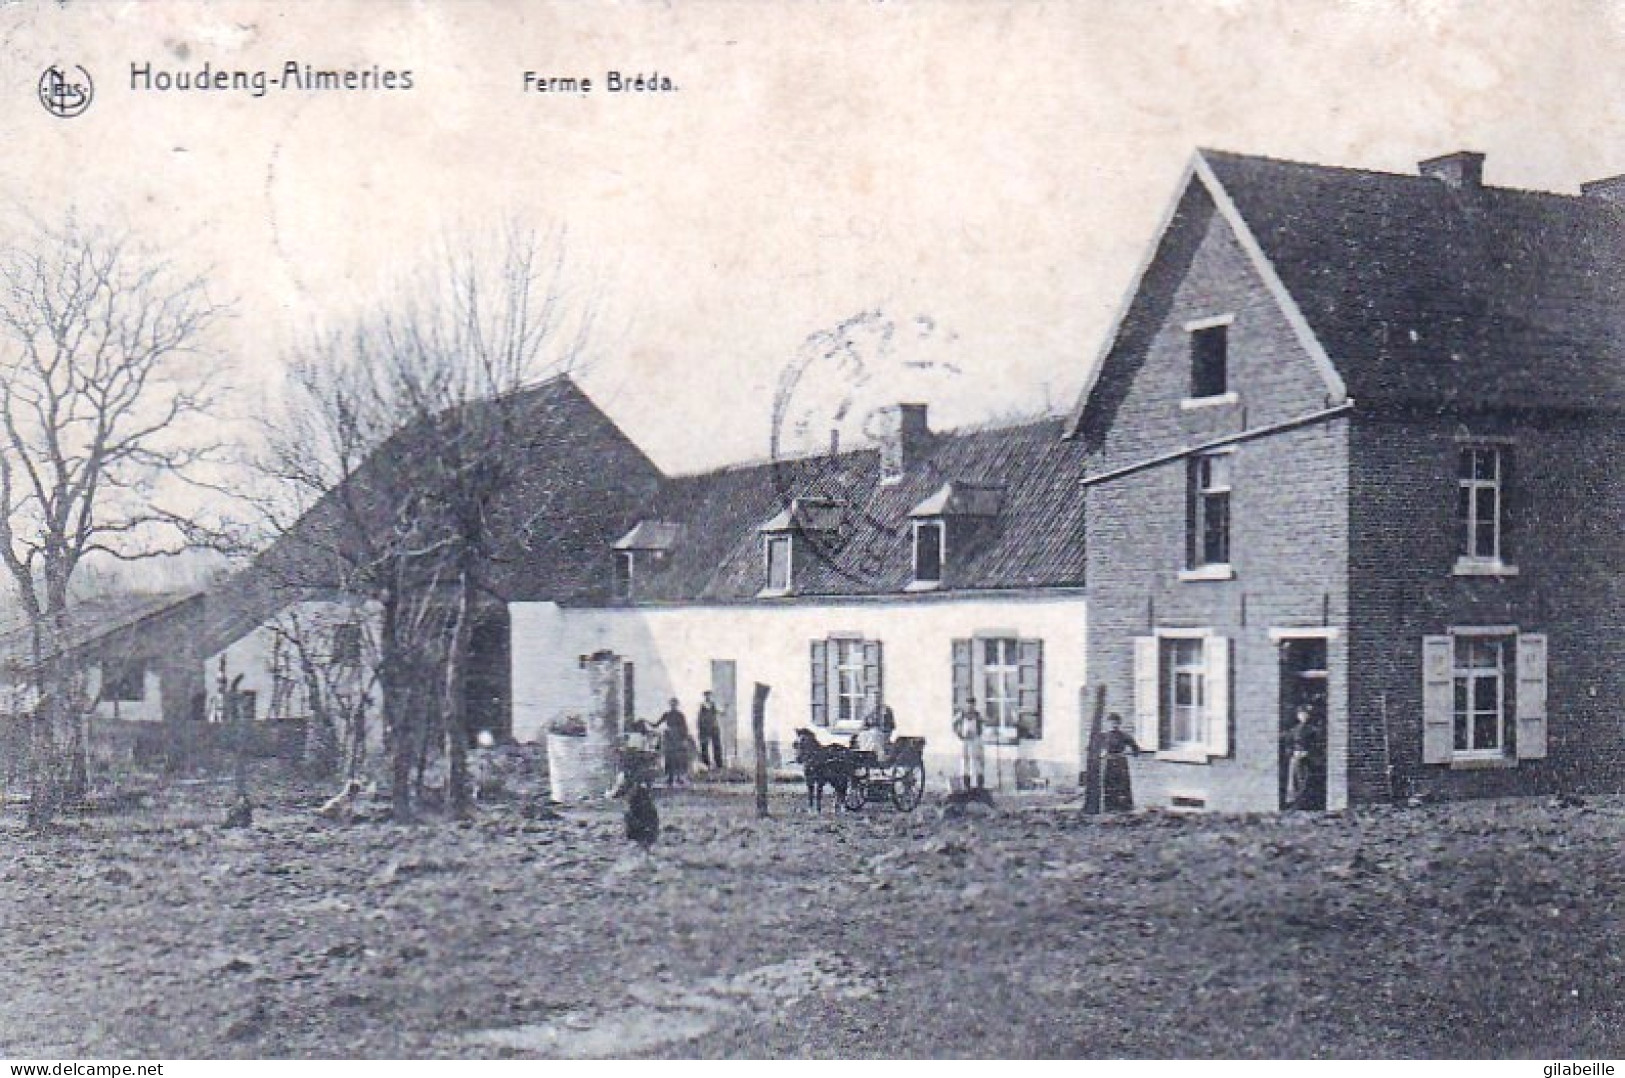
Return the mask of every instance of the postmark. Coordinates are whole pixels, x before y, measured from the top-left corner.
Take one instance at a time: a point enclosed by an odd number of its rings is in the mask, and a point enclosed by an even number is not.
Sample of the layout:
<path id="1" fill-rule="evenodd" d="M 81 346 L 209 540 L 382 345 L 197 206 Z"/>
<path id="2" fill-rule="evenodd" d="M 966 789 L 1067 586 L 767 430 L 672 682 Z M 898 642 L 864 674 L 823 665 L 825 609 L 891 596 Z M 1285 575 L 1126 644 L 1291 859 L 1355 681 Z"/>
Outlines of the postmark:
<path id="1" fill-rule="evenodd" d="M 868 474 L 856 451 L 876 446 L 884 436 L 889 409 L 907 400 L 939 397 L 960 369 L 946 357 L 957 337 L 924 315 L 901 321 L 880 309 L 870 309 L 810 335 L 780 373 L 772 405 L 770 457 L 775 497 L 782 510 L 816 505 L 819 526 L 796 531 L 797 538 L 813 558 L 850 584 L 869 589 L 884 582 L 893 553 L 910 539 L 908 523 L 877 512 L 874 507 L 875 477 Z"/>

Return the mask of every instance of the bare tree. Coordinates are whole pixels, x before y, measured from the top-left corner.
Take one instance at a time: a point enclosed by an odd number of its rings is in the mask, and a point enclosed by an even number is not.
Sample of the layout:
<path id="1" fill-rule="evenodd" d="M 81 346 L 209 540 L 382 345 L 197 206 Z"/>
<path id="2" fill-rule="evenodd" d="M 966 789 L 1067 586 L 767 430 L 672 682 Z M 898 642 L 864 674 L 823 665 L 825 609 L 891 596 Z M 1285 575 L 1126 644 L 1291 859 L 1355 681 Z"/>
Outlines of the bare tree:
<path id="1" fill-rule="evenodd" d="M 213 357 L 205 349 L 209 333 L 225 312 L 198 277 L 185 277 L 122 237 L 85 229 L 72 220 L 60 228 L 40 228 L 28 241 L 0 253 L 0 535 L 0 553 L 31 631 L 38 702 L 32 724 L 30 822 L 39 826 L 84 786 L 84 726 L 67 692 L 75 678 L 67 660 L 66 635 L 71 582 L 87 558 L 133 559 L 175 552 L 185 545 L 186 517 L 161 505 L 167 484 L 196 473 L 215 447 L 198 440 L 195 420 L 209 410 Z"/>
<path id="2" fill-rule="evenodd" d="M 453 812 L 465 812 L 471 800 L 466 755 L 469 741 L 464 688 L 475 605 L 488 591 L 485 571 L 497 554 L 495 513 L 514 486 L 525 440 L 524 391 L 531 383 L 576 367 L 592 325 L 590 304 L 572 302 L 564 284 L 563 240 L 510 225 L 486 257 L 478 246 L 444 252 L 384 303 L 341 333 L 322 336 L 299 351 L 293 364 L 291 412 L 272 439 L 271 471 L 303 492 L 310 507 L 293 530 L 332 584 L 380 604 L 379 674 L 385 706 L 394 812 L 401 819 L 413 815 L 414 769 L 421 776 L 427 756 L 441 750 L 447 755 L 447 797 Z"/>

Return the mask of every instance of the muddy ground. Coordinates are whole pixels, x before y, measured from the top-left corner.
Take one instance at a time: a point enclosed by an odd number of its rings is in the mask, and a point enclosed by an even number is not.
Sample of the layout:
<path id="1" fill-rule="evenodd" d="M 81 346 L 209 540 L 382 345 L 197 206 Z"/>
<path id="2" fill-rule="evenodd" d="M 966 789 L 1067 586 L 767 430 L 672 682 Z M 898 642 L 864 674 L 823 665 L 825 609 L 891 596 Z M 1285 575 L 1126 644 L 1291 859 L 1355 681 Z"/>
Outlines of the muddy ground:
<path id="1" fill-rule="evenodd" d="M 285 792 L 245 832 L 221 829 L 223 789 L 167 793 L 156 806 L 71 821 L 50 836 L 27 836 L 9 820 L 0 838 L 0 1057 L 543 1056 L 1608 1057 L 1625 1056 L 1625 935 L 1620 921 L 1625 868 L 1625 800 L 1488 802 L 1281 818 L 1086 817 L 1057 795 L 1004 803 L 992 817 L 947 818 L 931 798 L 916 813 L 806 814 L 792 788 L 776 788 L 773 819 L 758 822 L 745 789 L 693 789 L 661 801 L 667 831 L 651 857 L 625 843 L 616 810 L 567 810 L 556 818 L 529 819 L 513 804 L 484 808 L 474 824 L 327 823 L 312 816 L 316 796 Z"/>

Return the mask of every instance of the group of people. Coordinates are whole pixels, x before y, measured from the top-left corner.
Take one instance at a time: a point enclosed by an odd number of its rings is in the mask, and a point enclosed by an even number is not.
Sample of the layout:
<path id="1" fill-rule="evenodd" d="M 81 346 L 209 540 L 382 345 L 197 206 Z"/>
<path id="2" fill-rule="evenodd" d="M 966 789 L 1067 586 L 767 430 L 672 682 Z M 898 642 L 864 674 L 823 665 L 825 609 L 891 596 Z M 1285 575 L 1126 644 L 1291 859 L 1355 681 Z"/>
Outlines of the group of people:
<path id="1" fill-rule="evenodd" d="M 690 732 L 687 718 L 681 709 L 679 700 L 673 696 L 669 701 L 667 710 L 653 724 L 645 724 L 651 732 L 659 733 L 666 785 L 670 787 L 687 783 L 693 760 L 696 743 Z M 697 747 L 700 760 L 708 769 L 719 769 L 725 766 L 721 730 L 721 714 L 711 691 L 705 691 L 696 715 Z"/>

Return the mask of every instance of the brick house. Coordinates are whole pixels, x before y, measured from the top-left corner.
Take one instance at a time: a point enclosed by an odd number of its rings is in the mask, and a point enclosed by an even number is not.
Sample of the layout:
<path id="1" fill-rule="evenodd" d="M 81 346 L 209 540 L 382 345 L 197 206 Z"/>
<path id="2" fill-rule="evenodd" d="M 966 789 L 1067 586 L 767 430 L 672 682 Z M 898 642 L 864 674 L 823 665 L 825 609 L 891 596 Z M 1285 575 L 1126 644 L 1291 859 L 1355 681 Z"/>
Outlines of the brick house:
<path id="1" fill-rule="evenodd" d="M 1086 448 L 1089 667 L 1148 752 L 1135 767 L 1140 804 L 1271 811 L 1284 803 L 1284 726 L 1300 706 L 1309 708 L 1326 763 L 1309 799 L 1333 807 L 1421 794 L 1454 797 L 1619 788 L 1625 757 L 1625 581 L 1625 476 L 1619 467 L 1625 434 L 1625 182 L 1599 181 L 1577 197 L 1484 186 L 1481 155 L 1460 152 L 1424 162 L 1413 177 L 1200 151 L 1190 163 L 1073 416 L 1068 433 Z"/>

